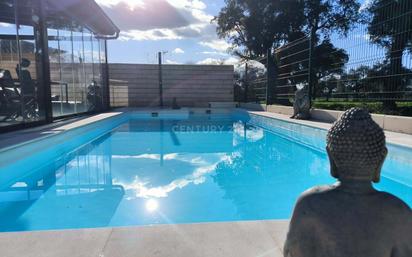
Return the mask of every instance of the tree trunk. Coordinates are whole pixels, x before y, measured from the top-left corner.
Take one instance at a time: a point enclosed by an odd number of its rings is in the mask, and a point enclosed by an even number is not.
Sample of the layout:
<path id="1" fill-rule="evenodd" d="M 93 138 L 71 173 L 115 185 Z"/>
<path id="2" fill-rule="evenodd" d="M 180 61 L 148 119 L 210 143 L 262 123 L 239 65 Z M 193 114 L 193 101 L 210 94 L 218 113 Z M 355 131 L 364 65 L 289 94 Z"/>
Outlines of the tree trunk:
<path id="1" fill-rule="evenodd" d="M 384 109 L 389 110 L 394 110 L 397 108 L 396 103 L 397 102 L 393 99 L 401 96 L 401 94 L 395 92 L 401 91 L 403 86 L 402 83 L 402 60 L 403 52 L 405 48 L 405 45 L 402 39 L 402 35 L 399 35 L 392 38 L 391 51 L 389 55 L 390 59 L 390 67 L 388 76 L 385 80 L 384 87 L 386 93 L 382 95 L 385 99 L 383 102 Z"/>
<path id="2" fill-rule="evenodd" d="M 309 74 L 309 78 L 308 85 L 309 83 L 308 92 L 309 98 L 312 103 L 313 98 L 314 100 L 315 98 L 315 94 L 318 84 L 318 75 L 317 77 L 318 72 L 317 72 L 315 67 L 317 66 L 315 57 L 316 57 L 315 53 L 315 49 L 317 45 L 317 34 L 316 34 L 318 29 L 316 27 L 312 27 L 311 30 L 309 45 Z"/>

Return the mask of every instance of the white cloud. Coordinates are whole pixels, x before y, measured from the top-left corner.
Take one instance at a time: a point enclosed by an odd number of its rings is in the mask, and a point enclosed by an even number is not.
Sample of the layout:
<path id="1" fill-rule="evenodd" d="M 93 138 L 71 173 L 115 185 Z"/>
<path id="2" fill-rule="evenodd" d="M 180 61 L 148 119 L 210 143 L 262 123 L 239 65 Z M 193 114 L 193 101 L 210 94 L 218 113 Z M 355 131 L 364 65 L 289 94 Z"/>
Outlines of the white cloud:
<path id="1" fill-rule="evenodd" d="M 202 65 L 235 65 L 239 63 L 239 59 L 238 59 L 234 57 L 230 57 L 225 59 L 223 58 L 220 59 L 216 58 L 207 58 L 201 61 L 197 62 L 197 64 Z"/>
<path id="2" fill-rule="evenodd" d="M 234 57 L 229 57 L 231 58 L 227 58 L 225 61 L 225 64 L 228 65 L 235 65 L 239 63 L 239 59 Z"/>
<path id="3" fill-rule="evenodd" d="M 203 2 L 199 0 L 168 0 L 168 2 L 178 8 L 190 8 L 194 9 L 203 10 L 207 8 L 206 4 Z"/>
<path id="4" fill-rule="evenodd" d="M 118 4 L 122 2 L 126 3 L 131 9 L 136 7 L 139 6 L 144 6 L 145 4 L 144 0 L 108 0 L 96 0 L 96 2 L 104 6 L 113 6 Z"/>
<path id="5" fill-rule="evenodd" d="M 180 48 L 177 48 L 173 50 L 172 53 L 177 54 L 183 54 L 186 52 L 184 50 Z"/>
<path id="6" fill-rule="evenodd" d="M 199 61 L 195 64 L 204 65 L 220 65 L 224 63 L 224 60 L 222 59 L 211 58 L 207 58 L 201 61 Z"/>
<path id="7" fill-rule="evenodd" d="M 206 12 L 207 5 L 202 1 L 198 0 L 97 0 L 97 1 L 122 32 L 121 40 L 178 40 L 188 38 L 200 38 L 199 41 L 206 41 L 212 39 L 216 39 L 216 25 L 210 23 L 214 17 Z"/>
<path id="8" fill-rule="evenodd" d="M 174 30 L 168 29 L 154 29 L 152 30 L 145 30 L 147 31 L 139 30 L 133 30 L 122 32 L 120 33 L 120 37 L 119 39 L 124 41 L 131 40 L 141 41 L 148 40 L 156 41 L 161 40 L 178 40 L 183 39 L 183 37 L 176 34 Z"/>
<path id="9" fill-rule="evenodd" d="M 200 54 L 209 55 L 214 55 L 225 56 L 229 56 L 229 54 L 225 52 L 213 51 L 204 51 L 199 53 L 202 53 Z"/>
<path id="10" fill-rule="evenodd" d="M 165 62 L 167 64 L 182 64 L 182 63 L 175 61 L 167 59 Z"/>
<path id="11" fill-rule="evenodd" d="M 199 43 L 201 45 L 218 51 L 223 52 L 228 50 L 228 49 L 231 45 L 225 41 L 223 40 L 216 39 L 208 41 L 203 41 Z"/>

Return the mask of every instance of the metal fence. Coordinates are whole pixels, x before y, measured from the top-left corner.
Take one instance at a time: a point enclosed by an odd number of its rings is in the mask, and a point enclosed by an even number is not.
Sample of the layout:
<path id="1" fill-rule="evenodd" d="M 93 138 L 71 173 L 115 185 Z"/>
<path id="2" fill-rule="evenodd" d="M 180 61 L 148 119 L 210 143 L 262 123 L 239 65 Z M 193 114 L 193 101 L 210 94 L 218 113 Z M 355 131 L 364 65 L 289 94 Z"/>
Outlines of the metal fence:
<path id="1" fill-rule="evenodd" d="M 325 102 L 380 102 L 384 103 L 393 102 L 412 102 L 412 1 L 386 0 L 375 6 L 364 11 L 364 20 L 358 24 L 345 37 L 332 32 L 329 37 L 322 38 L 317 42 L 309 37 L 304 37 L 274 50 L 271 54 L 274 58 L 273 62 L 274 70 L 266 72 L 264 77 L 248 79 L 250 71 L 244 71 L 246 75 L 240 76 L 242 82 L 241 87 L 246 97 L 240 97 L 239 101 L 262 102 L 269 104 L 292 105 L 295 91 L 306 86 L 312 101 Z M 256 60 L 260 63 L 264 63 L 266 68 L 270 66 L 268 61 Z M 314 48 L 310 49 L 313 42 Z"/>
<path id="2" fill-rule="evenodd" d="M 244 70 L 238 75 L 235 87 L 235 97 L 237 101 L 242 102 L 248 102 L 265 103 L 267 100 L 268 90 L 268 75 L 266 67 L 267 65 L 267 58 L 263 58 L 252 61 L 243 63 Z"/>

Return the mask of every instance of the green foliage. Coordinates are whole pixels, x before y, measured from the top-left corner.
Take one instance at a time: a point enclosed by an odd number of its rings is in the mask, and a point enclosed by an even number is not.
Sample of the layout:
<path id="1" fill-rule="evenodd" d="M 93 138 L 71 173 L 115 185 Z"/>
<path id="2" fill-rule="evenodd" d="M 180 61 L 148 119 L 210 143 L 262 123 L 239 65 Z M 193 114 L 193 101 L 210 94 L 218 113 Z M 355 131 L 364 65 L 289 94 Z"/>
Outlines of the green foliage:
<path id="1" fill-rule="evenodd" d="M 412 1 L 408 0 L 373 0 L 368 9 L 370 17 L 369 18 L 368 32 L 369 32 L 371 41 L 387 48 L 392 51 L 397 50 L 404 50 L 407 45 L 412 43 L 412 33 L 404 33 L 406 32 L 410 32 L 412 21 Z"/>
<path id="2" fill-rule="evenodd" d="M 277 59 L 279 59 L 278 80 L 278 84 L 281 88 L 278 88 L 278 93 L 285 94 L 293 94 L 295 90 L 295 85 L 303 86 L 309 83 L 309 67 L 308 42 L 307 40 L 300 44 L 295 43 L 293 47 L 288 47 L 284 50 L 277 51 Z M 314 48 L 314 53 L 315 59 L 313 65 L 316 78 L 313 87 L 316 95 L 321 95 L 321 91 L 328 85 L 331 80 L 336 80 L 336 77 L 344 74 L 344 68 L 349 59 L 349 57 L 345 50 L 337 48 L 327 39 L 326 39 Z M 336 83 L 333 84 L 336 88 Z"/>
<path id="3" fill-rule="evenodd" d="M 372 0 L 365 10 L 360 10 L 360 0 L 280 0 L 276 1 L 266 0 L 226 0 L 226 5 L 215 19 L 218 23 L 218 33 L 220 37 L 228 39 L 233 45 L 234 53 L 244 59 L 253 59 L 265 56 L 268 49 L 277 48 L 273 57 L 277 65 L 277 79 L 276 98 L 279 103 L 289 103 L 289 98 L 294 95 L 295 88 L 309 83 L 309 48 L 313 58 L 313 78 L 311 86 L 314 96 L 329 99 L 333 97 L 348 100 L 362 101 L 366 99 L 383 102 L 374 104 L 368 103 L 368 107 L 377 112 L 407 114 L 410 107 L 395 103 L 395 99 L 406 101 L 412 97 L 412 68 L 407 64 L 409 56 L 405 57 L 404 52 L 412 50 L 412 0 Z M 386 57 L 376 56 L 368 56 L 351 63 L 352 70 L 345 67 L 349 62 L 349 57 L 346 51 L 335 46 L 330 39 L 330 35 L 346 36 L 350 30 L 357 26 L 366 29 L 367 40 L 387 50 Z M 331 105 L 335 108 L 344 108 L 352 102 L 348 104 Z M 363 51 L 358 48 L 351 52 Z M 310 48 L 308 38 L 312 39 Z"/>
<path id="4" fill-rule="evenodd" d="M 267 49 L 277 48 L 312 32 L 317 41 L 321 34 L 326 40 L 333 31 L 345 35 L 354 25 L 360 19 L 359 12 L 360 5 L 357 0 L 280 0 L 276 1 L 270 0 L 225 0 L 225 5 L 220 12 L 214 19 L 217 23 L 217 32 L 220 37 L 229 40 L 233 46 L 234 54 L 244 59 L 255 59 L 266 56 Z"/>
<path id="5" fill-rule="evenodd" d="M 385 109 L 383 102 L 362 102 L 340 101 L 333 101 L 329 102 L 325 101 L 313 101 L 313 107 L 315 108 L 331 110 L 337 110 L 344 111 L 353 107 L 360 107 L 368 109 L 372 113 L 392 115 L 412 116 L 412 102 L 396 102 L 396 108 L 392 110 Z"/>
<path id="6" fill-rule="evenodd" d="M 369 8 L 370 20 L 368 27 L 368 31 L 370 35 L 370 40 L 375 43 L 387 49 L 387 57 L 389 60 L 389 64 L 383 67 L 390 75 L 401 74 L 404 70 L 402 64 L 403 54 L 406 48 L 411 49 L 412 39 L 412 34 L 410 32 L 412 21 L 412 1 L 408 0 L 374 0 Z M 401 76 L 396 76 L 391 79 L 386 79 L 384 85 L 384 91 L 391 91 L 398 90 L 404 83 Z M 392 108 L 394 105 L 394 101 L 386 101 L 387 108 Z"/>
<path id="7" fill-rule="evenodd" d="M 234 50 L 234 54 L 244 59 L 255 59 L 266 56 L 267 50 L 279 46 L 283 43 L 288 41 L 289 36 L 298 28 L 302 22 L 302 17 L 297 14 L 302 4 L 298 1 L 282 0 L 277 1 L 267 0 L 225 0 L 226 5 L 214 19 L 218 23 L 217 32 L 220 37 L 228 39 L 232 43 Z"/>
<path id="8" fill-rule="evenodd" d="M 400 72 L 396 76 L 392 76 L 390 63 L 386 59 L 382 62 L 376 64 L 371 67 L 363 65 L 355 69 L 351 69 L 348 71 L 341 74 L 340 79 L 331 78 L 324 80 L 319 84 L 319 88 L 323 89 L 328 88 L 328 92 L 317 92 L 316 96 L 323 96 L 328 99 L 332 93 L 339 94 L 340 97 L 363 99 L 380 99 L 378 98 L 406 99 L 412 97 L 412 91 L 408 94 L 407 92 L 412 80 L 412 70 L 402 67 Z M 387 89 L 387 92 L 382 90 Z"/>
<path id="9" fill-rule="evenodd" d="M 302 13 L 305 18 L 305 22 L 304 26 L 307 33 L 313 32 L 319 36 L 319 33 L 327 37 L 333 32 L 345 35 L 361 18 L 359 13 L 360 5 L 357 0 L 296 0 L 303 3 L 303 8 Z"/>

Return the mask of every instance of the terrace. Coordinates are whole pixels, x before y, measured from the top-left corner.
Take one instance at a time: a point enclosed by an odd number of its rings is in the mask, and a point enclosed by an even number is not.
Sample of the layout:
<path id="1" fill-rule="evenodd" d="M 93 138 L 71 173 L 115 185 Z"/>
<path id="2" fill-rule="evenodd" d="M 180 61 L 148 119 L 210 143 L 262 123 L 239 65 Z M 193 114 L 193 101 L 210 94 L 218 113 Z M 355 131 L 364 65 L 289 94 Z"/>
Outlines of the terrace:
<path id="1" fill-rule="evenodd" d="M 124 40 L 116 21 L 122 21 L 111 8 L 122 7 L 121 1 L 65 0 L 6 0 L 0 2 L 0 247 L 3 256 L 97 256 L 101 257 L 166 256 L 282 256 L 293 208 L 299 195 L 310 187 L 337 182 L 329 174 L 330 166 L 325 148 L 326 133 L 347 107 L 365 106 L 372 111 L 372 119 L 384 130 L 389 153 L 382 171 L 382 180 L 375 188 L 392 194 L 412 206 L 412 118 L 408 116 L 411 90 L 411 52 L 405 47 L 397 57 L 388 57 L 393 69 L 376 68 L 379 58 L 386 56 L 384 48 L 374 48 L 371 42 L 356 41 L 355 32 L 365 33 L 366 27 L 358 26 L 343 39 L 337 35 L 331 35 L 334 48 L 327 54 L 341 53 L 337 46 L 346 45 L 347 58 L 329 60 L 319 66 L 316 49 L 323 47 L 326 40 L 313 45 L 313 38 L 305 36 L 255 54 L 256 49 L 249 49 L 250 57 L 239 58 L 234 65 L 224 61 L 214 63 L 176 64 L 165 58 L 169 53 L 157 48 L 155 61 L 144 63 L 121 63 L 110 52 L 125 52 L 115 44 Z M 296 91 L 308 87 L 311 119 L 307 120 L 291 119 Z M 397 23 L 404 38 L 409 38 L 412 32 L 402 24 L 412 5 L 405 2 Z M 160 13 L 174 6 L 163 0 L 157 2 Z M 147 10 L 151 3 L 143 1 L 147 6 L 133 5 L 128 11 Z M 358 76 L 359 62 L 371 68 L 362 76 Z M 375 104 L 388 105 L 388 101 L 396 104 L 391 110 L 375 108 Z M 401 59 L 400 67 L 394 67 L 393 58 Z M 370 49 L 361 56 L 361 49 Z M 334 105 L 339 108 L 324 108 Z"/>

